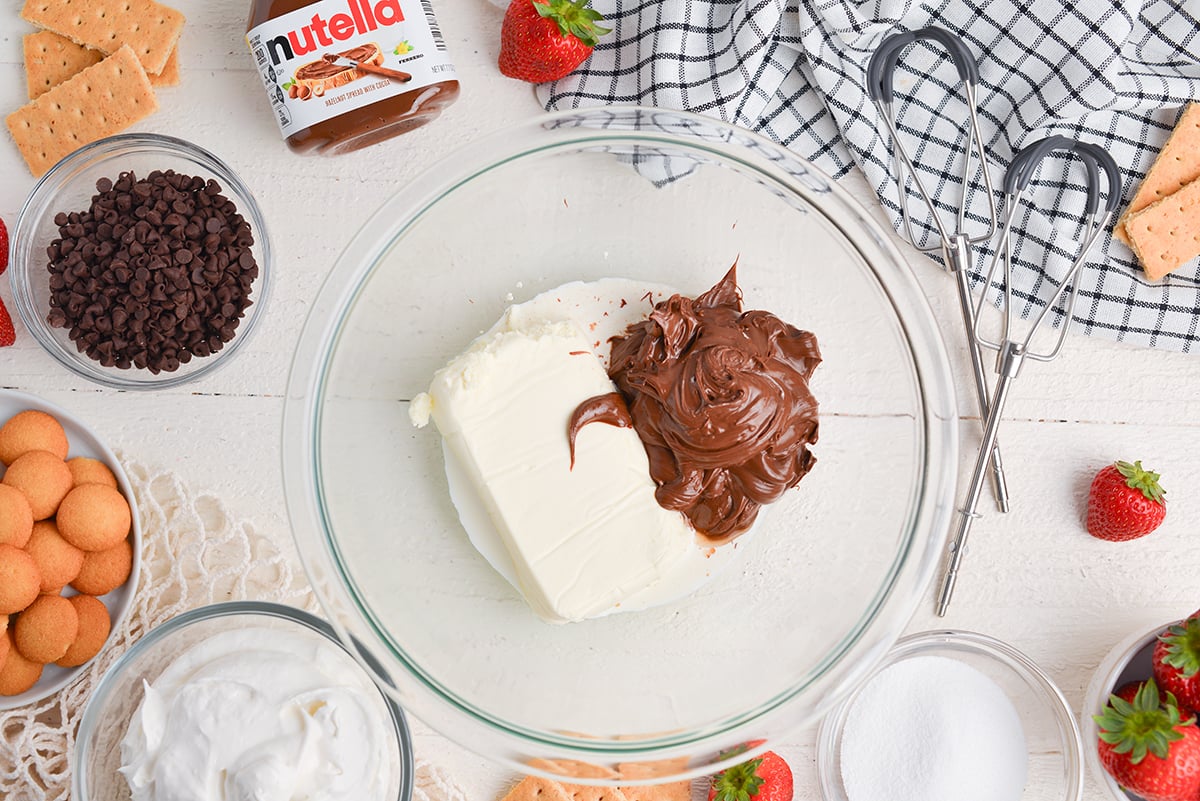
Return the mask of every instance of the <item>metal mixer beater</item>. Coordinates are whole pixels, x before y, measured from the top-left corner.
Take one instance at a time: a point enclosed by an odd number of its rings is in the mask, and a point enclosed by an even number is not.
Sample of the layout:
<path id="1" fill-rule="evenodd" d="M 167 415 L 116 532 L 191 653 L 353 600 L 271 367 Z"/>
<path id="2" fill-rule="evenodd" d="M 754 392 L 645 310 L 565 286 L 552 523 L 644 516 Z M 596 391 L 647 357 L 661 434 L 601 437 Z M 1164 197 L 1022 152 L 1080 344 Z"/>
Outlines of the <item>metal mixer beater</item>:
<path id="1" fill-rule="evenodd" d="M 998 428 L 1012 381 L 1017 377 L 1025 360 L 1048 362 L 1057 357 L 1065 341 L 1079 289 L 1078 275 L 1094 242 L 1105 229 L 1121 200 L 1121 182 L 1119 169 L 1111 156 L 1098 146 L 1063 136 L 1051 136 L 1026 146 L 1015 155 L 1006 175 L 1003 186 L 1006 210 L 998 244 L 990 266 L 986 285 L 992 285 L 998 269 L 1003 266 L 1002 327 L 999 339 L 990 339 L 980 331 L 978 321 L 984 298 L 981 294 L 972 337 L 977 344 L 997 352 L 996 372 L 999 376 L 986 420 L 982 443 L 951 546 L 949 560 L 937 602 L 937 615 L 944 616 L 953 594 L 968 535 L 973 522 L 989 462 L 988 455 L 995 443 Z M 1083 231 L 1074 261 L 1061 277 L 1053 277 L 1042 268 L 1055 291 L 1023 333 L 1016 330 L 1011 271 L 1013 221 L 1042 162 L 1055 152 L 1075 155 L 1085 167 L 1087 195 Z M 1053 307 L 1064 300 L 1062 321 L 1057 335 L 1046 348 L 1034 344 L 1035 335 L 1047 320 Z"/>
<path id="2" fill-rule="evenodd" d="M 920 252 L 931 253 L 941 250 L 946 269 L 955 276 L 958 296 L 968 347 L 981 422 L 989 416 L 989 391 L 981 353 L 974 336 L 975 314 L 968 273 L 974 246 L 990 240 L 997 231 L 997 214 L 993 190 L 988 171 L 978 117 L 976 91 L 979 80 L 977 63 L 969 49 L 958 36 L 942 28 L 928 27 L 919 30 L 897 33 L 886 37 L 872 55 L 867 68 L 867 89 L 888 129 L 899 195 L 898 202 L 907 238 Z M 969 116 L 969 122 L 961 178 L 962 189 L 953 223 L 944 220 L 901 140 L 894 109 L 894 74 L 903 50 L 920 39 L 941 45 L 957 70 Z M 908 174 L 916 193 L 927 207 L 929 216 L 940 237 L 939 243 L 927 245 L 915 234 L 906 199 Z M 968 234 L 967 223 L 968 182 L 974 173 L 976 164 L 982 174 L 988 210 L 987 221 Z M 994 496 L 1001 511 L 1009 510 L 1008 492 L 999 447 L 993 444 L 990 462 Z"/>

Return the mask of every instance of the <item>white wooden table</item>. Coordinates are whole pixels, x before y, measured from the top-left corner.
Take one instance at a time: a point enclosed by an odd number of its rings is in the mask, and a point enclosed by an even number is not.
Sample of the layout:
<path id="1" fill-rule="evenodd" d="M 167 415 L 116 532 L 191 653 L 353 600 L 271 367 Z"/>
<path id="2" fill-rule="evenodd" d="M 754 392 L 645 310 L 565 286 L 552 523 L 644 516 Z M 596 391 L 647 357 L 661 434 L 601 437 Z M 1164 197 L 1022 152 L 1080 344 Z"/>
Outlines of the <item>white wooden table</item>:
<path id="1" fill-rule="evenodd" d="M 286 548 L 292 548 L 280 480 L 280 420 L 292 346 L 323 278 L 354 233 L 359 215 L 330 214 L 331 209 L 376 205 L 408 180 L 469 140 L 540 112 L 530 86 L 501 77 L 495 65 L 502 12 L 487 0 L 434 0 L 441 26 L 459 70 L 463 94 L 438 122 L 384 145 L 332 159 L 300 158 L 287 150 L 270 115 L 243 39 L 249 0 L 174 0 L 189 19 L 180 45 L 183 84 L 160 92 L 161 111 L 138 127 L 191 140 L 225 158 L 255 192 L 268 221 L 277 255 L 275 291 L 257 336 L 225 370 L 179 390 L 120 394 L 73 377 L 41 350 L 18 322 L 18 345 L 0 351 L 0 386 L 36 393 L 88 420 L 105 441 L 136 461 L 175 470 L 193 487 L 216 493 L 237 514 L 253 521 Z M 1078 713 L 1089 675 L 1108 649 L 1132 630 L 1183 616 L 1200 606 L 1200 508 L 1192 494 L 1200 481 L 1200 364 L 1196 357 L 1144 350 L 1076 336 L 1053 365 L 1031 365 L 1015 387 L 1001 431 L 1014 509 L 1007 517 L 989 514 L 974 527 L 970 560 L 948 617 L 933 616 L 932 590 L 910 625 L 910 632 L 947 627 L 980 631 L 1009 642 L 1029 655 L 1055 678 Z M 1082 522 L 1087 486 L 1098 467 L 1115 459 L 1140 460 L 1163 473 L 1170 511 L 1162 529 L 1141 541 L 1113 545 L 1087 537 Z M 495 798 L 510 774 L 418 725 L 418 754 L 447 768 L 477 801 Z M 900 243 L 941 324 L 957 376 L 969 375 L 952 280 L 933 263 Z M 26 101 L 20 37 L 30 29 L 17 16 L 23 0 L 0 0 L 0 109 L 5 115 Z M 6 133 L 0 143 L 0 215 L 11 227 L 33 181 Z M 797 799 L 818 799 L 813 731 L 804 731 L 780 749 L 794 766 Z M 979 436 L 973 396 L 963 380 L 958 381 L 964 453 L 971 454 Z M 868 209 L 879 206 L 859 174 L 842 180 Z M 13 308 L 8 282 L 0 279 L 0 296 Z M 964 457 L 960 477 L 966 481 L 970 460 Z M 1084 797 L 1097 797 L 1091 781 Z"/>

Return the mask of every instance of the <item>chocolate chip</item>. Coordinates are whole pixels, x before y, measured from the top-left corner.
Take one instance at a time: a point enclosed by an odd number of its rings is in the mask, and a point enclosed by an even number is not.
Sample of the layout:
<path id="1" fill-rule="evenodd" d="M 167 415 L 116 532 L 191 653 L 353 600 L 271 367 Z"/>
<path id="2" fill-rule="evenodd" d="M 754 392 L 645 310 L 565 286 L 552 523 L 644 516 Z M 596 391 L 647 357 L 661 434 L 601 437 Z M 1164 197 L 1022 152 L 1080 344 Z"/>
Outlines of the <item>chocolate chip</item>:
<path id="1" fill-rule="evenodd" d="M 60 237 L 47 247 L 50 297 L 49 325 L 68 329 L 68 336 L 82 353 L 108 367 L 145 369 L 154 374 L 175 371 L 195 357 L 206 357 L 221 350 L 234 336 L 247 307 L 258 268 L 251 250 L 253 232 L 216 181 L 167 171 L 153 171 L 141 179 L 129 172 L 96 181 L 97 193 L 87 211 L 55 214 Z"/>

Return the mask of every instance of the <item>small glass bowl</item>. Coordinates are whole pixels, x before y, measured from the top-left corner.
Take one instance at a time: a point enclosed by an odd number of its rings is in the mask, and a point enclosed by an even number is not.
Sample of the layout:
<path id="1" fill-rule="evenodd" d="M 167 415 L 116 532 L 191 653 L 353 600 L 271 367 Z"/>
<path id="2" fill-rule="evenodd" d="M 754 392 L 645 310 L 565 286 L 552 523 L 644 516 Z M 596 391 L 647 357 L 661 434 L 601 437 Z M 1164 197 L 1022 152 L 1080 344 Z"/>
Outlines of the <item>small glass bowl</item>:
<path id="1" fill-rule="evenodd" d="M 327 623 L 305 611 L 279 604 L 251 601 L 215 604 L 186 612 L 153 629 L 129 649 L 103 676 L 90 697 L 81 720 L 72 758 L 72 798 L 78 801 L 122 801 L 130 798 L 128 787 L 118 771 L 121 762 L 120 745 L 130 720 L 143 699 L 142 682 L 153 682 L 182 650 L 213 635 L 244 627 L 290 629 L 300 628 L 319 634 L 338 647 L 347 650 Z M 399 772 L 397 801 L 410 801 L 413 791 L 414 769 L 411 737 L 403 711 L 380 690 L 380 698 L 390 713 Z M 358 659 L 367 661 L 378 676 L 382 671 L 356 644 Z"/>
<path id="2" fill-rule="evenodd" d="M 77 375 L 110 388 L 135 390 L 174 387 L 203 377 L 226 363 L 247 341 L 264 309 L 271 282 L 271 248 L 263 216 L 250 190 L 227 164 L 211 153 L 187 141 L 162 135 L 138 133 L 109 137 L 84 146 L 61 160 L 40 179 L 24 204 L 12 233 L 11 283 L 17 311 L 34 338 L 54 358 Z M 155 170 L 169 170 L 216 180 L 250 226 L 255 240 L 252 248 L 259 270 L 251 295 L 251 302 L 231 341 L 209 357 L 196 357 L 176 370 L 155 375 L 146 369 L 105 367 L 78 350 L 65 328 L 52 328 L 47 321 L 50 295 L 46 254 L 47 246 L 60 235 L 54 220 L 57 213 L 87 210 L 100 178 L 116 179 L 119 173 L 132 170 L 139 178 Z"/>
<path id="3" fill-rule="evenodd" d="M 918 633 L 900 640 L 868 678 L 823 721 L 818 734 L 817 766 L 823 801 L 848 801 L 842 780 L 841 765 L 842 734 L 849 711 L 862 690 L 879 671 L 906 659 L 921 656 L 941 656 L 957 660 L 977 670 L 995 682 L 1009 697 L 1018 714 L 1025 735 L 1029 758 L 1029 777 L 1036 777 L 1036 787 L 1030 781 L 1021 797 L 1023 801 L 1050 799 L 1057 801 L 1078 801 L 1083 794 L 1083 766 L 1079 727 L 1062 693 L 1048 676 L 1022 653 L 999 640 L 973 632 L 946 630 Z"/>
<path id="4" fill-rule="evenodd" d="M 1109 775 L 1100 762 L 1097 748 L 1099 731 L 1092 716 L 1101 714 L 1114 690 L 1127 682 L 1144 680 L 1152 676 L 1152 655 L 1157 636 L 1172 625 L 1181 624 L 1182 620 L 1160 624 L 1149 630 L 1141 630 L 1129 636 L 1115 646 L 1096 669 L 1086 691 L 1080 721 L 1088 764 L 1093 778 L 1105 791 L 1105 797 L 1120 801 L 1140 801 L 1141 797 L 1123 790 L 1114 778 Z"/>
<path id="5" fill-rule="evenodd" d="M 98 654 L 80 666 L 67 668 L 52 664 L 46 665 L 38 681 L 28 691 L 12 696 L 0 696 L 0 710 L 12 709 L 39 701 L 58 692 L 78 679 L 93 661 L 103 655 L 131 609 L 138 590 L 141 565 L 142 532 L 137 503 L 130 480 L 113 452 L 86 423 L 66 410 L 37 396 L 17 391 L 0 389 L 0 425 L 21 411 L 34 410 L 50 414 L 62 425 L 67 435 L 69 446 L 68 458 L 83 456 L 99 460 L 112 471 L 131 510 L 131 531 L 129 536 L 133 554 L 130 576 L 123 584 L 100 598 L 108 610 L 111 621 L 110 635 Z M 62 594 L 69 596 L 76 592 L 68 586 Z M 5 469 L 0 464 L 0 478 Z"/>

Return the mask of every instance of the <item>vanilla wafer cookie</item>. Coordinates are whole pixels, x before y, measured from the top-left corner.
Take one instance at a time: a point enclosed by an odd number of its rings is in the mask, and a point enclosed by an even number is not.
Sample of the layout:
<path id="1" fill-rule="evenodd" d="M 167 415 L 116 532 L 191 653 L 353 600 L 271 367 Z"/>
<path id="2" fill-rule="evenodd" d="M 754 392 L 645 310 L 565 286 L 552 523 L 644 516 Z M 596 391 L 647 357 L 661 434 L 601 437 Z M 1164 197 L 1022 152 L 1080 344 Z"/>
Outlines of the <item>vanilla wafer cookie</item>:
<path id="1" fill-rule="evenodd" d="M 1179 268 L 1200 254 L 1200 179 L 1196 179 L 1170 195 L 1129 216 L 1126 222 L 1126 231 L 1132 247 L 1142 264 L 1148 278 L 1156 280 Z"/>
<path id="2" fill-rule="evenodd" d="M 1183 112 L 1170 136 L 1113 231 L 1115 237 L 1126 244 L 1131 244 L 1125 224 L 1130 217 L 1154 203 L 1176 192 L 1184 186 L 1200 177 L 1200 103 L 1191 103 Z"/>
<path id="3" fill-rule="evenodd" d="M 144 69 L 131 49 L 126 47 L 51 89 L 7 117 L 6 124 L 34 176 L 41 176 L 60 159 L 85 144 L 121 131 L 157 110 L 157 101 Z"/>
<path id="4" fill-rule="evenodd" d="M 56 32 L 78 44 L 110 54 L 127 45 L 131 47 L 147 73 L 161 73 L 180 36 L 185 20 L 183 13 L 150 0 L 26 0 L 20 16 L 34 25 Z"/>

